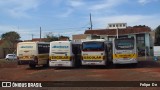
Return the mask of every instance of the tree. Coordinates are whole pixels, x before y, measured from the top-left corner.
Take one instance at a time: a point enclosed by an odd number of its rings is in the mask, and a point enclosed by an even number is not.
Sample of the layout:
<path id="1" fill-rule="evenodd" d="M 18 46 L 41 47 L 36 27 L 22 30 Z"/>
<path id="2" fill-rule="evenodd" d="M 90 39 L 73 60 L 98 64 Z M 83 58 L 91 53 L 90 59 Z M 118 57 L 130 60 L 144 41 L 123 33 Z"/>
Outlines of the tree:
<path id="1" fill-rule="evenodd" d="M 8 32 L 4 33 L 1 35 L 1 39 L 7 41 L 8 41 L 8 42 L 10 45 L 10 47 L 14 48 L 16 43 L 18 42 L 21 37 L 20 36 L 17 32 L 13 31 Z"/>
<path id="2" fill-rule="evenodd" d="M 59 40 L 65 38 L 67 38 L 69 41 L 69 37 L 67 36 L 60 35 L 59 38 Z"/>
<path id="3" fill-rule="evenodd" d="M 45 37 L 46 39 L 47 37 L 46 42 L 57 41 L 60 39 L 58 37 L 53 35 L 52 33 L 49 33 L 45 35 Z"/>
<path id="4" fill-rule="evenodd" d="M 48 38 L 44 41 L 48 42 L 61 40 L 59 39 L 63 38 L 68 38 L 69 40 L 69 37 L 68 36 L 58 35 L 60 36 L 55 36 L 51 33 L 47 33 L 45 36 L 45 38 Z"/>
<path id="5" fill-rule="evenodd" d="M 160 24 L 155 30 L 155 45 L 156 45 L 160 46 Z"/>

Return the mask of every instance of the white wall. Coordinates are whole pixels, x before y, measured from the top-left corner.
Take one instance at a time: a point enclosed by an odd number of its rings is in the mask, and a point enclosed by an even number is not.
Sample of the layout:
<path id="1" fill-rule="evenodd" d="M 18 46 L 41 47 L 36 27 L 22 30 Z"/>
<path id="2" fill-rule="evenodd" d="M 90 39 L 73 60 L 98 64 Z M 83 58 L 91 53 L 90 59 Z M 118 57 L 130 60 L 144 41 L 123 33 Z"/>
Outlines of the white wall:
<path id="1" fill-rule="evenodd" d="M 145 46 L 148 47 L 148 51 L 149 49 L 148 53 L 150 54 L 150 45 L 151 41 L 150 43 L 150 37 L 149 33 L 146 33 L 145 36 Z"/>

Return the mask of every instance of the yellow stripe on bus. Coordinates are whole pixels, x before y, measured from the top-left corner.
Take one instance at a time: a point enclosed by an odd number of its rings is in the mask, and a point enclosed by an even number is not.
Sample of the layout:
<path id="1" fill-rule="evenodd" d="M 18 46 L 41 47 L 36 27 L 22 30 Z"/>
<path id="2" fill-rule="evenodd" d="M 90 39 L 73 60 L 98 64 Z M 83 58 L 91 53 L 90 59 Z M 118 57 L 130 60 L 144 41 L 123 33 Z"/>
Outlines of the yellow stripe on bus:
<path id="1" fill-rule="evenodd" d="M 51 56 L 51 58 L 50 56 L 51 60 L 70 60 L 71 56 Z"/>
<path id="2" fill-rule="evenodd" d="M 33 56 L 22 56 L 18 58 L 21 60 L 28 60 L 33 59 Z"/>
<path id="3" fill-rule="evenodd" d="M 83 56 L 83 60 L 103 60 L 103 56 Z"/>
<path id="4" fill-rule="evenodd" d="M 137 54 L 113 54 L 113 59 L 122 58 L 137 58 Z"/>

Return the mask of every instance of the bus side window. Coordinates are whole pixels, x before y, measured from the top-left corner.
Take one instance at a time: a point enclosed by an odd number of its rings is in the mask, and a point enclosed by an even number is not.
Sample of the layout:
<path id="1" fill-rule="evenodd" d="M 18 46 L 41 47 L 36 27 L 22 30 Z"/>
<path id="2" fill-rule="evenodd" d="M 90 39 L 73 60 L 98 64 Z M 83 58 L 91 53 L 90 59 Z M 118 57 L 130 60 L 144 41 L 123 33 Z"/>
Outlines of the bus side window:
<path id="1" fill-rule="evenodd" d="M 39 44 L 38 47 L 38 53 L 40 54 L 49 53 L 49 44 Z"/>

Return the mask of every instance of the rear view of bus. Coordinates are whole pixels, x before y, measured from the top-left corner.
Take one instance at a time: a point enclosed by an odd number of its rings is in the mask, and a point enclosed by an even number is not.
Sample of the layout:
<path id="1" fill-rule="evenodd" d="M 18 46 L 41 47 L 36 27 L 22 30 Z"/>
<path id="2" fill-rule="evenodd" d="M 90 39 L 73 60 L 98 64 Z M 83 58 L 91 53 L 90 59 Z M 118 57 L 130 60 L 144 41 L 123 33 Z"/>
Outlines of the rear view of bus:
<path id="1" fill-rule="evenodd" d="M 19 44 L 18 42 L 17 49 L 18 63 L 19 65 L 23 65 L 27 64 L 32 68 L 33 68 L 37 65 L 39 65 L 48 66 L 49 54 L 49 43 L 41 42 L 20 42 Z"/>
<path id="2" fill-rule="evenodd" d="M 137 63 L 137 56 L 136 43 L 135 39 L 133 37 L 131 38 L 123 38 L 115 39 L 113 42 L 113 64 L 132 64 L 132 63 L 136 65 Z"/>
<path id="3" fill-rule="evenodd" d="M 50 42 L 50 57 L 49 66 L 52 67 L 73 67 L 74 65 L 74 60 L 75 62 L 74 55 L 72 52 L 72 42 L 70 41 L 52 41 L 54 42 Z"/>
<path id="4" fill-rule="evenodd" d="M 94 40 L 86 40 L 82 42 L 82 50 L 81 54 L 82 52 L 81 56 L 82 54 L 81 61 L 82 65 L 104 65 L 106 64 L 106 60 L 105 55 L 106 57 L 105 48 L 104 41 L 106 40 L 100 39 L 96 39 Z"/>

